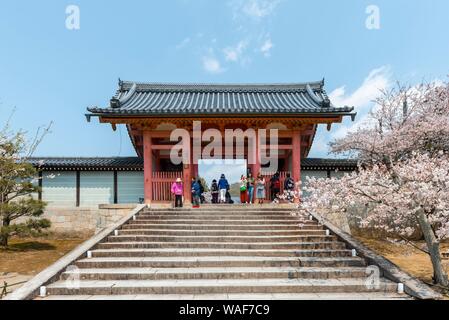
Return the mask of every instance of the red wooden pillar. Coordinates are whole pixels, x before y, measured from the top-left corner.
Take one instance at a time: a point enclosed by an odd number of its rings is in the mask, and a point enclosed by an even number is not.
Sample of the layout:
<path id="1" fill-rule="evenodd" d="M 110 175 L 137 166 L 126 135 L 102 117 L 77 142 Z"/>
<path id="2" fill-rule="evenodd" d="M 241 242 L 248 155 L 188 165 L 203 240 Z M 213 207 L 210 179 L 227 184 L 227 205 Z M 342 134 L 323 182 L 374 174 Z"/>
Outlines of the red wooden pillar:
<path id="1" fill-rule="evenodd" d="M 158 151 L 156 153 L 157 156 L 155 160 L 155 170 L 156 172 L 160 172 L 161 170 L 161 158 L 160 153 L 162 152 Z"/>
<path id="2" fill-rule="evenodd" d="M 253 170 L 252 175 L 253 173 L 253 177 L 257 178 L 257 175 L 260 173 L 261 169 L 261 153 L 259 133 L 257 129 L 256 132 L 256 138 L 255 145 L 256 153 L 255 162 L 252 166 Z"/>
<path id="3" fill-rule="evenodd" d="M 256 129 L 256 137 L 254 145 L 255 151 L 255 157 L 254 162 L 251 166 L 252 175 L 256 183 L 257 177 L 261 170 L 260 146 L 260 141 L 258 131 L 258 129 Z M 256 191 L 256 185 L 254 185 L 254 189 L 252 202 L 255 203 Z"/>
<path id="4" fill-rule="evenodd" d="M 198 164 L 192 164 L 193 168 L 193 176 L 197 178 L 198 178 L 199 170 Z"/>
<path id="5" fill-rule="evenodd" d="M 143 142 L 144 168 L 144 199 L 146 204 L 151 204 L 152 198 L 152 182 L 153 168 L 152 145 L 152 140 L 150 132 L 143 132 Z"/>
<path id="6" fill-rule="evenodd" d="M 295 183 L 301 180 L 301 134 L 300 130 L 293 130 L 292 141 L 292 157 L 291 155 L 292 161 L 292 178 L 294 179 Z"/>
<path id="7" fill-rule="evenodd" d="M 183 164 L 183 179 L 184 199 L 184 203 L 187 205 L 191 204 L 192 199 L 191 198 L 191 181 L 193 172 L 192 167 L 193 169 L 192 160 L 192 143 L 190 143 L 190 150 L 183 150 L 183 152 L 189 152 L 190 156 L 190 164 L 184 163 Z"/>

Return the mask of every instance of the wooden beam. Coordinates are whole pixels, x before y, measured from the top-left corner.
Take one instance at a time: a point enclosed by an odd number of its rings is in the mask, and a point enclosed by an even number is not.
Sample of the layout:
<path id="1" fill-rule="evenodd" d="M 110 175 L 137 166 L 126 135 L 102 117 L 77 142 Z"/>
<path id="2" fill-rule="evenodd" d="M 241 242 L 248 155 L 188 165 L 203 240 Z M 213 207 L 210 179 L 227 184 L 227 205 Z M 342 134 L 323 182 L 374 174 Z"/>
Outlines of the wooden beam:
<path id="1" fill-rule="evenodd" d="M 293 149 L 293 146 L 291 145 L 278 145 L 276 146 L 277 148 L 279 150 L 289 150 Z M 259 147 L 263 150 L 264 149 L 274 149 L 275 147 L 275 146 L 267 145 L 262 145 Z"/>
<path id="2" fill-rule="evenodd" d="M 219 124 L 217 123 L 228 124 L 248 124 L 251 128 L 256 125 L 260 128 L 274 122 L 279 122 L 289 126 L 298 127 L 309 124 L 330 123 L 340 123 L 343 116 L 339 115 L 334 116 L 332 115 L 327 116 L 319 115 L 295 115 L 287 116 L 287 115 L 276 117 L 277 116 L 267 117 L 263 116 L 259 117 L 244 115 L 233 115 L 229 114 L 226 118 L 222 117 L 214 117 L 196 116 L 182 117 L 178 116 L 160 117 L 132 116 L 122 117 L 100 116 L 99 121 L 102 123 L 129 124 L 133 125 L 137 128 L 144 130 L 146 130 L 160 123 L 171 123 L 178 124 L 181 126 L 191 126 L 192 121 L 200 121 L 204 123 Z"/>
<path id="3" fill-rule="evenodd" d="M 302 136 L 307 136 L 314 135 L 316 131 L 317 130 L 304 130 L 306 131 L 301 131 Z"/>
<path id="4" fill-rule="evenodd" d="M 118 202 L 118 175 L 117 170 L 114 170 L 113 175 L 113 181 L 114 187 L 113 185 L 114 199 L 114 204 L 117 204 Z"/>
<path id="5" fill-rule="evenodd" d="M 76 207 L 79 207 L 80 205 L 80 172 L 78 169 L 76 172 Z"/>
<path id="6" fill-rule="evenodd" d="M 152 145 L 151 148 L 153 150 L 170 150 L 176 145 Z"/>
<path id="7" fill-rule="evenodd" d="M 151 136 L 153 138 L 169 138 L 171 134 L 171 131 L 156 131 L 147 130 L 143 131 L 145 132 Z"/>

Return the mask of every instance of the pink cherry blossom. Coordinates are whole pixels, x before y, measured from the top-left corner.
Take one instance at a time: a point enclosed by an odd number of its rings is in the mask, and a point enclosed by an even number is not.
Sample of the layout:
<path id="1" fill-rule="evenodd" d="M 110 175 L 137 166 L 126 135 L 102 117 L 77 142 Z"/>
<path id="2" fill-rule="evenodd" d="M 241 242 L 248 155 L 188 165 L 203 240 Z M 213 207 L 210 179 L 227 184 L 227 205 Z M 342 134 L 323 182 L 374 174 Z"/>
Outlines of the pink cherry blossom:
<path id="1" fill-rule="evenodd" d="M 371 113 L 367 125 L 331 143 L 332 152 L 339 154 L 349 154 L 360 160 L 357 172 L 346 174 L 340 179 L 308 179 L 304 189 L 310 195 L 304 198 L 300 208 L 307 212 L 311 212 L 325 209 L 329 212 L 347 215 L 352 221 L 356 221 L 362 228 L 371 228 L 380 230 L 401 239 L 407 239 L 418 230 L 423 233 L 434 268 L 435 275 L 434 281 L 442 285 L 448 286 L 447 276 L 442 269 L 439 253 L 439 243 L 449 237 L 449 84 L 439 85 L 432 83 L 409 88 L 401 87 L 384 93 Z"/>

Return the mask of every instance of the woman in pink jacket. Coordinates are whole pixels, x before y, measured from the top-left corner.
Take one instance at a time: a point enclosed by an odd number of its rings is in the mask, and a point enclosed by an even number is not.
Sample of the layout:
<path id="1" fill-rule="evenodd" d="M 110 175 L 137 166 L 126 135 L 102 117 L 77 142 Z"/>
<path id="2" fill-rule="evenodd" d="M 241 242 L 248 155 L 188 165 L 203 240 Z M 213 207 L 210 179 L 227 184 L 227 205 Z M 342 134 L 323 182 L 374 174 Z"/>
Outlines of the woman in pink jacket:
<path id="1" fill-rule="evenodd" d="M 177 178 L 176 182 L 173 183 L 171 188 L 171 192 L 175 195 L 175 207 L 182 207 L 183 205 L 183 184 L 181 179 L 179 178 Z"/>

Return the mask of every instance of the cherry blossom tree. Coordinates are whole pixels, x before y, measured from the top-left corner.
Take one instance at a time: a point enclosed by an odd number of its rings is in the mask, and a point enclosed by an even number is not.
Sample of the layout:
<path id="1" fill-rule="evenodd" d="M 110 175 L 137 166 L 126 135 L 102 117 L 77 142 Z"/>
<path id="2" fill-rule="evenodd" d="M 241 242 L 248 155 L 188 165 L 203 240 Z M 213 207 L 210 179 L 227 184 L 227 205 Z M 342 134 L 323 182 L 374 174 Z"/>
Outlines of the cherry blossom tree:
<path id="1" fill-rule="evenodd" d="M 406 240 L 418 229 L 423 234 L 427 248 L 423 250 L 430 256 L 434 271 L 434 282 L 445 287 L 449 285 L 447 275 L 442 267 L 439 246 L 441 241 L 449 237 L 449 84 L 430 83 L 412 87 L 400 86 L 382 94 L 364 126 L 331 143 L 332 152 L 339 154 L 348 154 L 360 159 L 358 171 L 346 175 L 340 179 L 308 179 L 304 190 L 310 194 L 301 206 L 306 212 L 325 208 L 331 211 L 354 216 L 361 227 L 367 227 L 381 230 L 390 235 Z M 350 207 L 366 207 L 366 214 L 362 216 L 354 214 Z"/>

